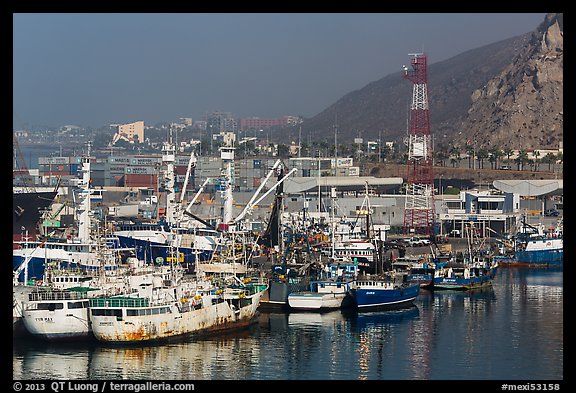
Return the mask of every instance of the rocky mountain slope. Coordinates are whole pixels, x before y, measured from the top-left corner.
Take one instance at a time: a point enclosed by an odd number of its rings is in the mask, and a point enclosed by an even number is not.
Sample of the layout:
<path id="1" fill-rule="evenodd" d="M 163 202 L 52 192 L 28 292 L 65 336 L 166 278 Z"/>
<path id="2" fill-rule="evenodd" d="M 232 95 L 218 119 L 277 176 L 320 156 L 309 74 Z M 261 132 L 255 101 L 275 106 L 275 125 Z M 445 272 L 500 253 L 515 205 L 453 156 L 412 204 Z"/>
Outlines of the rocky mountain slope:
<path id="1" fill-rule="evenodd" d="M 428 60 L 428 84 L 431 127 L 436 143 L 458 144 L 473 140 L 489 145 L 495 143 L 515 149 L 530 148 L 539 149 L 558 148 L 563 139 L 563 14 L 549 14 L 533 32 L 468 51 L 445 61 L 434 63 L 430 53 Z M 403 78 L 400 64 L 398 72 L 387 76 L 345 96 L 314 117 L 304 120 L 301 126 L 303 140 L 335 140 L 325 136 L 333 134 L 336 125 L 339 143 L 345 143 L 360 135 L 365 139 L 377 140 L 380 134 L 383 141 L 401 142 L 407 133 L 407 121 L 412 89 L 411 83 Z M 406 63 L 410 60 L 407 54 Z"/>
<path id="2" fill-rule="evenodd" d="M 476 140 L 480 146 L 498 145 L 518 149 L 558 148 L 563 138 L 563 14 L 549 14 L 544 21 L 533 34 L 525 47 L 500 74 L 490 80 L 483 88 L 475 90 L 471 96 L 472 104 L 461 126 L 470 129 L 469 139 Z"/>

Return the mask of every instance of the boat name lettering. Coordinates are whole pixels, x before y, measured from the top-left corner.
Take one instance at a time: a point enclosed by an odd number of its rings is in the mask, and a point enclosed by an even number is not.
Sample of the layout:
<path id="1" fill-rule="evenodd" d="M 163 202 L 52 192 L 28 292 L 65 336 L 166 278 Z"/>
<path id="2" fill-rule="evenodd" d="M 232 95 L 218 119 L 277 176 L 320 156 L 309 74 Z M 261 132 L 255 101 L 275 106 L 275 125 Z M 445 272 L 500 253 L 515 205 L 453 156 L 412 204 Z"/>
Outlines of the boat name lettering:
<path id="1" fill-rule="evenodd" d="M 34 319 L 37 321 L 44 321 L 49 323 L 53 323 L 52 317 L 38 317 Z"/>

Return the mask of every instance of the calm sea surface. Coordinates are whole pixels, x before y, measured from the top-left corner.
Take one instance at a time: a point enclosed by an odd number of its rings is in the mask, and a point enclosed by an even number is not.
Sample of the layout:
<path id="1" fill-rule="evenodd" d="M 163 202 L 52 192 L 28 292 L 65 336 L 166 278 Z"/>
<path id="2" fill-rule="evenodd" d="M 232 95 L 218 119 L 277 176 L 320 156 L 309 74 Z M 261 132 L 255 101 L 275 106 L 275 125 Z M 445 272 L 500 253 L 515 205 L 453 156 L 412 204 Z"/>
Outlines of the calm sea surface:
<path id="1" fill-rule="evenodd" d="M 344 315 L 339 311 L 322 314 L 310 313 L 262 313 L 258 324 L 247 330 L 227 335 L 169 344 L 140 347 L 114 347 L 91 343 L 69 345 L 40 343 L 28 340 L 13 342 L 13 379 L 98 380 L 416 380 L 564 380 L 563 297 L 563 270 L 500 268 L 492 288 L 471 293 L 450 291 L 422 292 L 415 302 L 415 307 L 405 310 Z"/>

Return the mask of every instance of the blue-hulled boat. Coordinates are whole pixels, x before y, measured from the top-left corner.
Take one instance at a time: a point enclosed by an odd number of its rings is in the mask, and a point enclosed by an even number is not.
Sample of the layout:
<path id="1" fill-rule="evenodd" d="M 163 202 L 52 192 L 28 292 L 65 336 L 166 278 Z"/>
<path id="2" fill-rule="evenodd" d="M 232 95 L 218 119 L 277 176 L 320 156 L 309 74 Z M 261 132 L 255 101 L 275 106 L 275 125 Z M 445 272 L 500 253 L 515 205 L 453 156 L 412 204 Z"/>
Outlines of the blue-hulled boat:
<path id="1" fill-rule="evenodd" d="M 354 281 L 349 292 L 353 299 L 358 311 L 371 311 L 379 309 L 393 309 L 411 306 L 418 295 L 420 290 L 420 284 L 407 282 L 405 275 L 400 282 L 389 275 L 383 277 L 374 277 L 359 279 Z"/>
<path id="2" fill-rule="evenodd" d="M 204 228 L 187 228 L 171 227 L 166 221 L 161 221 L 154 223 L 120 223 L 115 226 L 114 235 L 118 240 L 120 248 L 131 248 L 135 250 L 136 257 L 150 263 L 170 263 L 174 250 L 178 250 L 177 260 L 184 267 L 187 272 L 194 272 L 196 262 L 209 261 L 216 248 L 217 238 L 221 235 L 215 230 Z"/>
<path id="3" fill-rule="evenodd" d="M 498 264 L 493 258 L 487 256 L 478 258 L 471 262 L 457 263 L 448 263 L 444 266 L 436 271 L 433 283 L 433 290 L 449 289 L 454 290 L 468 290 L 491 286 L 498 266 Z"/>
<path id="4" fill-rule="evenodd" d="M 523 225 L 520 231 L 516 234 L 515 238 L 514 257 L 512 263 L 522 265 L 548 267 L 548 266 L 559 267 L 563 265 L 563 243 L 562 220 L 554 230 L 546 232 L 542 225 L 534 226 L 530 225 L 523 221 Z"/>

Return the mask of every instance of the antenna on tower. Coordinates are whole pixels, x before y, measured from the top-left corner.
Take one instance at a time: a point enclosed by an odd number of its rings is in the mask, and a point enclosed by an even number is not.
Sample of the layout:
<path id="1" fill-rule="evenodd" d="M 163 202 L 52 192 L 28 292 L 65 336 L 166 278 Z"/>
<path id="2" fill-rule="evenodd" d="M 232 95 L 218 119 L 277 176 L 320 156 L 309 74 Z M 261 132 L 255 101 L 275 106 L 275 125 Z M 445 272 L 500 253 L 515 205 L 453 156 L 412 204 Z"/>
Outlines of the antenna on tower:
<path id="1" fill-rule="evenodd" d="M 433 192 L 434 194 L 432 168 L 432 144 L 428 100 L 427 71 L 427 56 L 423 53 L 408 54 L 412 57 L 411 62 L 412 70 L 408 70 L 406 66 L 403 66 L 405 72 L 403 76 L 413 83 L 412 102 L 410 108 L 410 121 L 407 141 L 408 151 L 406 189 L 404 226 L 404 233 L 410 233 L 415 232 L 429 235 L 433 234 L 434 209 Z"/>
<path id="2" fill-rule="evenodd" d="M 335 117 L 334 132 L 335 150 L 335 158 L 336 160 L 338 155 L 337 152 L 337 131 L 338 127 L 337 120 L 337 114 L 336 112 Z M 335 164 L 336 166 L 336 163 Z"/>

